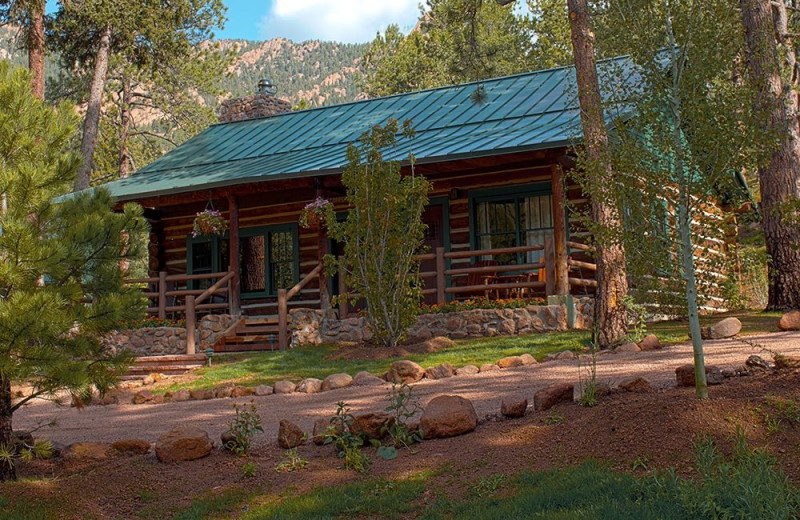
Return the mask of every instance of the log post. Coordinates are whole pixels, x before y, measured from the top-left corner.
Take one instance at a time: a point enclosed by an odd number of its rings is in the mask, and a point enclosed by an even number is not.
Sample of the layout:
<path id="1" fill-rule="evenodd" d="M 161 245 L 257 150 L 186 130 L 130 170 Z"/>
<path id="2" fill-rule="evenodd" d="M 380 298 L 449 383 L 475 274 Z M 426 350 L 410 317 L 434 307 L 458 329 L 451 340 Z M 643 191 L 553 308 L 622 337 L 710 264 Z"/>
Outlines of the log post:
<path id="1" fill-rule="evenodd" d="M 283 350 L 287 349 L 289 345 L 288 336 L 288 326 L 287 322 L 288 312 L 288 301 L 286 289 L 278 289 L 278 311 L 279 333 L 279 349 Z"/>
<path id="2" fill-rule="evenodd" d="M 436 277 L 437 299 L 437 304 L 444 304 L 446 301 L 446 295 L 445 291 L 446 287 L 445 266 L 444 247 L 436 247 Z"/>
<path id="3" fill-rule="evenodd" d="M 320 301 L 320 308 L 323 310 L 331 309 L 329 279 L 323 268 L 318 277 L 318 281 Z M 323 221 L 318 226 L 317 239 L 318 262 L 322 264 L 325 256 L 328 252 L 328 237 L 326 228 Z M 322 189 L 318 184 L 316 191 L 316 197 L 320 199 L 324 198 L 324 193 Z"/>
<path id="4" fill-rule="evenodd" d="M 186 314 L 185 318 L 186 330 L 186 354 L 191 355 L 195 354 L 196 348 L 195 326 L 196 322 L 195 307 L 195 296 L 189 294 L 186 298 Z"/>
<path id="5" fill-rule="evenodd" d="M 338 275 L 338 288 L 339 300 L 338 304 L 339 308 L 339 319 L 342 320 L 348 317 L 348 300 L 346 296 L 347 289 L 345 282 L 345 276 L 344 269 L 340 268 Z"/>
<path id="6" fill-rule="evenodd" d="M 563 171 L 560 165 L 554 164 L 551 169 L 552 183 L 553 238 L 554 243 L 555 279 L 555 295 L 564 296 L 569 293 L 566 236 L 567 228 L 565 211 L 566 207 L 566 199 L 564 189 L 564 176 Z"/>
<path id="7" fill-rule="evenodd" d="M 229 194 L 228 197 L 230 226 L 229 227 L 229 270 L 235 274 L 229 283 L 229 308 L 231 314 L 237 316 L 241 314 L 240 305 L 240 258 L 239 254 L 240 248 L 239 209 L 238 198 L 234 195 Z"/>
<path id="8" fill-rule="evenodd" d="M 554 252 L 554 245 L 552 237 L 546 237 L 544 245 L 545 274 L 546 280 L 546 295 L 549 296 L 553 295 L 555 291 L 555 275 Z"/>
<path id="9" fill-rule="evenodd" d="M 166 282 L 167 272 L 165 271 L 159 271 L 158 292 L 158 316 L 161 320 L 166 318 L 166 296 L 167 280 Z"/>

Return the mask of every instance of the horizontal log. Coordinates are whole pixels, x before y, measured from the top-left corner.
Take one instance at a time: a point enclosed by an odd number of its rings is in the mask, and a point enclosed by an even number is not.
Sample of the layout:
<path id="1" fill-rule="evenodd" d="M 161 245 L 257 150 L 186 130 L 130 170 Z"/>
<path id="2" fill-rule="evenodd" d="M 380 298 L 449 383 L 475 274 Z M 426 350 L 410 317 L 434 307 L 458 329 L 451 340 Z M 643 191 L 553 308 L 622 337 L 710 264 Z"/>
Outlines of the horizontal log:
<path id="1" fill-rule="evenodd" d="M 585 269 L 595 271 L 597 270 L 597 265 L 593 263 L 586 262 L 575 260 L 570 258 L 568 261 L 569 265 L 574 266 Z"/>
<path id="2" fill-rule="evenodd" d="M 424 279 L 431 278 L 435 278 L 438 274 L 434 271 L 426 271 L 424 272 L 420 272 L 419 274 L 420 278 Z"/>
<path id="3" fill-rule="evenodd" d="M 166 277 L 167 281 L 180 281 L 199 280 L 219 278 L 226 276 L 229 273 L 227 272 L 210 273 L 202 274 L 197 274 L 191 275 L 187 274 L 169 275 Z"/>
<path id="4" fill-rule="evenodd" d="M 416 260 L 422 262 L 422 261 L 435 260 L 436 256 L 435 253 L 426 253 L 428 254 L 415 255 L 414 258 Z"/>
<path id="5" fill-rule="evenodd" d="M 321 273 L 324 264 L 320 263 L 310 272 L 297 284 L 289 290 L 287 292 L 286 296 L 287 300 L 292 298 L 307 284 L 313 279 Z"/>
<path id="6" fill-rule="evenodd" d="M 584 251 L 590 251 L 594 249 L 592 247 L 585 244 L 580 243 L 571 241 L 567 241 L 566 244 L 569 248 L 576 249 Z"/>
<path id="7" fill-rule="evenodd" d="M 180 290 L 166 291 L 165 296 L 184 297 L 190 295 L 194 296 L 198 296 L 203 294 L 207 290 L 201 289 L 190 290 L 188 289 L 184 289 Z M 227 291 L 227 287 L 220 287 L 215 289 L 212 294 L 223 293 Z"/>
<path id="8" fill-rule="evenodd" d="M 477 273 L 488 273 L 490 274 L 500 272 L 534 271 L 535 271 L 546 266 L 542 263 L 533 263 L 531 264 L 509 265 L 483 266 L 479 267 L 460 268 L 445 270 L 444 275 L 461 275 Z"/>
<path id="9" fill-rule="evenodd" d="M 136 284 L 143 284 L 156 283 L 160 280 L 157 276 L 152 278 L 132 279 L 125 280 L 125 284 L 129 285 Z"/>
<path id="10" fill-rule="evenodd" d="M 504 289 L 531 288 L 542 288 L 546 287 L 546 282 L 537 282 L 508 283 L 498 284 L 491 284 L 456 287 L 450 287 L 445 289 L 445 292 L 449 294 L 457 294 L 464 293 L 488 291 Z"/>
<path id="11" fill-rule="evenodd" d="M 544 245 L 533 245 L 531 246 L 519 246 L 515 247 L 491 249 L 459 252 L 449 252 L 444 254 L 445 258 L 453 259 L 460 258 L 467 258 L 477 256 L 490 256 L 502 254 L 521 253 L 533 251 L 539 251 L 544 249 Z"/>
<path id="12" fill-rule="evenodd" d="M 436 288 L 431 288 L 433 289 L 425 289 L 420 293 L 424 296 L 427 295 L 431 295 L 436 294 L 437 290 Z"/>
<path id="13" fill-rule="evenodd" d="M 595 280 L 584 279 L 574 278 L 568 278 L 570 285 L 585 287 L 597 287 L 597 281 Z"/>

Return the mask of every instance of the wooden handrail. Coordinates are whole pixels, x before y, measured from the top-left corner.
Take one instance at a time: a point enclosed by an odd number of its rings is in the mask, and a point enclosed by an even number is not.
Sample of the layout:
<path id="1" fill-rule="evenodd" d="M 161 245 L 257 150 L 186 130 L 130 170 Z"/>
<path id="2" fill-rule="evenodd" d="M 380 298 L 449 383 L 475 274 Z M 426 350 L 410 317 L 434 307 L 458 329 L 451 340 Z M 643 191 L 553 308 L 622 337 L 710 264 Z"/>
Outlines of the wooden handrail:
<path id="1" fill-rule="evenodd" d="M 445 258 L 452 259 L 468 258 L 476 256 L 491 256 L 503 254 L 520 253 L 545 250 L 543 245 L 533 245 L 531 246 L 522 246 L 503 248 L 480 250 L 457 252 L 448 252 L 444 254 Z"/>
<path id="2" fill-rule="evenodd" d="M 215 293 L 227 282 L 232 279 L 235 273 L 233 272 L 228 272 L 227 274 L 207 289 L 195 299 L 195 303 L 198 304 L 200 303 L 210 296 Z"/>
<path id="3" fill-rule="evenodd" d="M 291 299 L 311 281 L 315 277 L 319 275 L 323 268 L 323 264 L 318 264 L 311 272 L 306 275 L 303 279 L 290 289 L 287 292 L 287 299 Z"/>
<path id="4" fill-rule="evenodd" d="M 593 251 L 592 247 L 585 244 L 580 243 L 571 241 L 567 241 L 566 244 L 569 248 L 574 249 L 576 249 L 584 251 Z"/>
<path id="5" fill-rule="evenodd" d="M 514 272 L 512 271 L 534 271 L 545 267 L 545 263 L 533 263 L 529 264 L 509 265 L 499 265 L 464 268 L 449 269 L 444 271 L 444 275 L 457 275 L 479 273 Z"/>
<path id="6" fill-rule="evenodd" d="M 288 328 L 288 301 L 300 292 L 307 284 L 321 273 L 324 266 L 321 262 L 316 267 L 294 286 L 287 291 L 286 289 L 278 289 L 278 312 L 279 338 L 279 349 L 283 350 L 287 349 L 289 345 Z"/>

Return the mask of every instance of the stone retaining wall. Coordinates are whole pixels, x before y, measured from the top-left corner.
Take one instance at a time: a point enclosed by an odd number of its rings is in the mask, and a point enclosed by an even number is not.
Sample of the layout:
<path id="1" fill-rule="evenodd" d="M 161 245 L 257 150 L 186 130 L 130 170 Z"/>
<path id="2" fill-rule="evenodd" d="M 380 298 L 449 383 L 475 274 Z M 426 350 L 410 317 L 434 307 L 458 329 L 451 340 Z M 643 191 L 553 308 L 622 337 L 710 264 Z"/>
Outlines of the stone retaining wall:
<path id="1" fill-rule="evenodd" d="M 567 329 L 567 308 L 563 305 L 532 305 L 524 308 L 510 309 L 480 309 L 440 314 L 424 314 L 419 316 L 416 323 L 409 331 L 409 341 L 416 342 L 424 341 L 432 337 L 443 336 L 455 339 L 486 337 L 554 331 Z M 334 312 L 310 309 L 296 309 L 289 312 L 292 323 L 292 345 L 369 341 L 371 336 L 363 316 L 337 320 Z M 586 329 L 592 326 L 593 304 L 591 299 L 575 299 L 575 328 Z"/>
<path id="2" fill-rule="evenodd" d="M 150 356 L 186 354 L 186 329 L 182 327 L 142 327 L 144 328 L 122 330 L 112 333 L 105 339 L 104 344 L 107 348 L 116 349 L 126 349 L 132 351 L 138 356 Z M 229 315 L 206 315 L 199 321 L 197 329 L 198 342 L 196 347 L 198 352 L 212 346 L 218 336 L 232 324 L 233 318 Z"/>

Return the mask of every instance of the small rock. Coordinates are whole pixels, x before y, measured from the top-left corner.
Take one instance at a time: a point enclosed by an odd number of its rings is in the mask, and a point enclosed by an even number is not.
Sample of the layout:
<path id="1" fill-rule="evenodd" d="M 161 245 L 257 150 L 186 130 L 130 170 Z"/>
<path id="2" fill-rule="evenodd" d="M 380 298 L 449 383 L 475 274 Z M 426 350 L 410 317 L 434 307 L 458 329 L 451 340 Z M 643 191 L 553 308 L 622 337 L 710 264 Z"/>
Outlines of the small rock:
<path id="1" fill-rule="evenodd" d="M 236 437 L 231 431 L 225 431 L 220 436 L 222 447 L 226 449 L 231 449 L 228 447 L 232 447 L 237 446 Z"/>
<path id="2" fill-rule="evenodd" d="M 617 346 L 614 351 L 619 353 L 636 352 L 640 352 L 642 349 L 635 343 L 630 342 Z"/>
<path id="3" fill-rule="evenodd" d="M 503 358 L 497 361 L 496 365 L 501 368 L 507 368 L 521 366 L 525 364 L 520 356 L 511 356 L 509 357 Z"/>
<path id="4" fill-rule="evenodd" d="M 548 354 L 545 359 L 548 361 L 559 360 L 570 359 L 574 359 L 577 357 L 574 352 L 569 350 L 565 350 L 557 353 Z"/>
<path id="5" fill-rule="evenodd" d="M 752 355 L 747 358 L 745 365 L 751 368 L 762 370 L 768 370 L 772 368 L 772 364 L 767 361 L 761 357 L 757 355 Z"/>
<path id="6" fill-rule="evenodd" d="M 676 375 L 677 385 L 683 387 L 690 387 L 695 386 L 694 364 L 685 364 L 675 369 Z M 715 366 L 706 365 L 705 368 L 707 384 L 712 385 L 721 384 L 724 379 L 720 368 Z"/>
<path id="7" fill-rule="evenodd" d="M 114 404 L 118 404 L 118 397 L 116 393 L 109 392 L 102 396 L 103 397 L 98 397 L 97 404 L 104 406 L 112 405 Z"/>
<path id="8" fill-rule="evenodd" d="M 655 334 L 649 334 L 638 343 L 639 348 L 643 351 L 648 351 L 661 349 L 663 347 Z"/>
<path id="9" fill-rule="evenodd" d="M 278 444 L 285 449 L 290 449 L 299 446 L 305 442 L 306 438 L 306 434 L 298 426 L 291 422 L 285 419 L 280 421 L 278 435 Z"/>
<path id="10" fill-rule="evenodd" d="M 548 386 L 537 391 L 534 395 L 534 410 L 539 411 L 544 411 L 549 409 L 559 403 L 564 402 L 573 402 L 574 385 L 566 383 L 561 383 Z"/>
<path id="11" fill-rule="evenodd" d="M 522 360 L 524 365 L 538 364 L 535 358 L 530 354 L 526 353 L 519 356 Z"/>
<path id="12" fill-rule="evenodd" d="M 220 398 L 231 398 L 233 391 L 233 386 L 226 385 L 222 386 L 213 388 L 214 397 L 219 399 Z"/>
<path id="13" fill-rule="evenodd" d="M 434 397 L 427 405 L 420 420 L 420 427 L 426 439 L 433 438 L 443 438 L 450 437 L 473 431 L 477 427 L 478 419 L 473 405 L 469 400 L 459 396 L 447 395 Z"/>
<path id="14" fill-rule="evenodd" d="M 185 389 L 181 389 L 172 394 L 171 400 L 174 402 L 182 402 L 190 400 L 191 394 L 189 390 Z"/>
<path id="15" fill-rule="evenodd" d="M 368 439 L 381 439 L 386 435 L 382 431 L 384 427 L 388 428 L 394 424 L 394 418 L 387 413 L 380 412 L 378 413 L 368 413 L 356 415 L 353 420 L 350 426 L 350 431 L 355 435 L 360 435 Z"/>
<path id="16" fill-rule="evenodd" d="M 444 363 L 437 366 L 433 367 L 427 369 L 425 373 L 425 377 L 432 380 L 447 378 L 451 377 L 455 375 L 455 370 L 450 364 Z"/>
<path id="17" fill-rule="evenodd" d="M 349 374 L 343 373 L 335 374 L 327 376 L 323 382 L 321 387 L 322 391 L 326 391 L 338 389 L 347 387 L 352 385 L 354 379 Z"/>
<path id="18" fill-rule="evenodd" d="M 728 317 L 709 327 L 702 329 L 701 334 L 703 339 L 721 339 L 733 337 L 741 331 L 742 325 L 739 319 L 734 317 Z"/>
<path id="19" fill-rule="evenodd" d="M 117 441 L 111 444 L 112 449 L 123 455 L 143 455 L 149 453 L 151 446 L 150 442 L 142 439 L 129 439 Z"/>
<path id="20" fill-rule="evenodd" d="M 167 401 L 165 394 L 155 394 L 149 402 L 149 404 L 162 404 Z"/>
<path id="21" fill-rule="evenodd" d="M 295 383 L 288 381 L 279 381 L 274 384 L 274 394 L 286 394 L 291 393 L 295 391 L 296 387 Z"/>
<path id="22" fill-rule="evenodd" d="M 419 381 L 425 375 L 425 370 L 418 364 L 409 360 L 401 360 L 393 363 L 387 373 L 386 380 L 391 383 L 413 383 Z"/>
<path id="23" fill-rule="evenodd" d="M 477 374 L 481 370 L 477 366 L 473 365 L 467 365 L 456 369 L 456 375 L 460 376 Z"/>
<path id="24" fill-rule="evenodd" d="M 111 447 L 108 443 L 96 442 L 77 442 L 69 445 L 64 456 L 71 458 L 81 459 L 102 460 L 107 459 L 111 453 Z"/>
<path id="25" fill-rule="evenodd" d="M 273 387 L 268 385 L 260 385 L 255 388 L 255 395 L 258 396 L 264 396 L 271 395 L 275 392 L 274 391 Z"/>
<path id="26" fill-rule="evenodd" d="M 386 381 L 370 373 L 365 371 L 361 371 L 356 374 L 353 379 L 353 384 L 360 386 L 375 386 L 382 385 L 386 383 Z"/>
<path id="27" fill-rule="evenodd" d="M 236 385 L 232 388 L 231 397 L 236 398 L 245 397 L 249 396 L 254 395 L 254 390 L 253 388 Z"/>
<path id="28" fill-rule="evenodd" d="M 142 384 L 145 386 L 153 385 L 155 383 L 155 379 L 150 375 L 146 376 L 142 379 Z"/>
<path id="29" fill-rule="evenodd" d="M 479 370 L 481 373 L 493 371 L 500 370 L 499 366 L 495 364 L 490 364 L 486 363 L 488 364 L 482 364 Z"/>
<path id="30" fill-rule="evenodd" d="M 153 399 L 153 395 L 150 391 L 146 390 L 138 391 L 134 396 L 132 400 L 133 404 L 143 404 L 149 402 Z"/>
<path id="31" fill-rule="evenodd" d="M 189 392 L 192 400 L 209 400 L 214 398 L 214 392 L 211 390 L 193 390 Z"/>
<path id="32" fill-rule="evenodd" d="M 733 369 L 723 369 L 722 371 L 722 375 L 725 379 L 726 378 L 736 377 L 738 374 L 737 370 Z"/>
<path id="33" fill-rule="evenodd" d="M 528 399 L 517 396 L 515 397 L 508 397 L 503 399 L 501 403 L 501 414 L 506 417 L 513 418 L 524 417 L 528 404 Z"/>
<path id="34" fill-rule="evenodd" d="M 618 386 L 622 389 L 629 392 L 644 393 L 652 390 L 652 386 L 648 380 L 642 377 L 631 377 L 624 380 L 620 382 Z"/>
<path id="35" fill-rule="evenodd" d="M 778 328 L 783 331 L 796 331 L 800 330 L 800 310 L 795 310 L 784 313 L 781 317 L 778 324 Z"/>
<path id="36" fill-rule="evenodd" d="M 310 394 L 314 393 L 318 393 L 322 391 L 322 387 L 323 381 L 316 378 L 306 378 L 300 382 L 300 384 L 296 387 L 295 392 L 302 393 Z"/>
<path id="37" fill-rule="evenodd" d="M 188 426 L 177 428 L 172 430 L 159 437 L 156 443 L 156 455 L 159 461 L 164 462 L 175 462 L 193 460 L 201 458 L 210 454 L 213 446 L 207 432 L 196 427 Z"/>
<path id="38" fill-rule="evenodd" d="M 331 423 L 330 418 L 319 418 L 314 422 L 312 439 L 314 443 L 319 446 L 323 445 L 326 436 L 330 433 L 337 435 L 341 435 L 344 430 L 340 422 Z"/>

